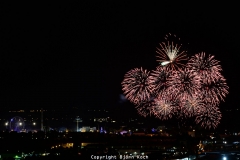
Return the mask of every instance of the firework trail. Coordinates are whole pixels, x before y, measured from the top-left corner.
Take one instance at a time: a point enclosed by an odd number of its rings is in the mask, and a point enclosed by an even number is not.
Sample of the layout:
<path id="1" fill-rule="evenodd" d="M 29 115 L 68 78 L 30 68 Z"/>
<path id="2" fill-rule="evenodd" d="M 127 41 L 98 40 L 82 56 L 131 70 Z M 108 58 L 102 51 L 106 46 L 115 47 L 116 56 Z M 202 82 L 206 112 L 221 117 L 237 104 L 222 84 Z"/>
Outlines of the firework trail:
<path id="1" fill-rule="evenodd" d="M 156 49 L 158 50 L 156 51 L 158 55 L 156 56 L 158 59 L 157 61 L 163 66 L 165 66 L 170 69 L 174 69 L 175 70 L 180 68 L 185 65 L 182 62 L 187 60 L 188 59 L 186 53 L 186 51 L 181 51 L 181 45 L 176 44 L 172 41 L 169 41 L 170 38 L 175 37 L 176 39 L 176 36 L 174 35 L 169 34 L 168 36 L 167 34 L 165 38 L 167 42 L 163 42 L 159 44 L 160 46 L 161 47 Z"/>
<path id="2" fill-rule="evenodd" d="M 143 68 L 135 68 L 126 73 L 123 82 L 122 80 L 122 85 L 124 93 L 127 99 L 132 102 L 136 104 L 138 104 L 142 102 L 147 101 L 150 99 L 151 91 L 151 89 L 149 85 L 149 79 L 148 81 L 149 72 L 146 70 L 141 69 Z"/>

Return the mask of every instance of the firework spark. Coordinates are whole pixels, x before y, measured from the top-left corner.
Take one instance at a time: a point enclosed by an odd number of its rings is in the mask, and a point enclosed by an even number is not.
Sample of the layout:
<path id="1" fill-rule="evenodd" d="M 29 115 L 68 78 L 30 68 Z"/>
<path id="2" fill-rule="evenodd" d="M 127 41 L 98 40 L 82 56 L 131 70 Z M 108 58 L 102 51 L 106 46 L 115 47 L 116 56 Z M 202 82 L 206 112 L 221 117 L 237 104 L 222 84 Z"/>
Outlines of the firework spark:
<path id="1" fill-rule="evenodd" d="M 127 99 L 136 104 L 138 104 L 144 101 L 148 101 L 150 98 L 151 93 L 151 89 L 149 86 L 149 82 L 148 77 L 150 72 L 146 71 L 148 70 L 144 70 L 141 68 L 135 68 L 126 73 L 123 82 L 122 80 L 122 85 L 124 93 Z"/>
<path id="2" fill-rule="evenodd" d="M 182 67 L 183 66 L 182 61 L 188 60 L 187 59 L 186 51 L 181 51 L 181 45 L 175 44 L 172 40 L 170 43 L 169 39 L 168 34 L 166 38 L 167 42 L 164 42 L 160 43 L 160 47 L 159 49 L 158 47 L 156 52 L 158 53 L 157 58 L 160 58 L 157 61 L 163 66 L 167 66 L 167 68 L 174 69 L 178 69 Z M 171 34 L 170 35 L 169 33 L 170 37 L 172 37 Z M 176 37 L 175 34 L 174 37 Z"/>

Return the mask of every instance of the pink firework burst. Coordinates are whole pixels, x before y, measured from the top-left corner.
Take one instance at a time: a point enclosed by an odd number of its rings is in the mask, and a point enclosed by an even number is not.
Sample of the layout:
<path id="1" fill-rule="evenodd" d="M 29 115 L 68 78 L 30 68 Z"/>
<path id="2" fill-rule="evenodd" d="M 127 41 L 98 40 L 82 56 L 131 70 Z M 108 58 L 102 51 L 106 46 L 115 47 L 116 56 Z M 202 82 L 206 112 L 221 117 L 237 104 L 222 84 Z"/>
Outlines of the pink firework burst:
<path id="1" fill-rule="evenodd" d="M 229 87 L 227 86 L 226 79 L 222 77 L 217 77 L 219 78 L 214 81 L 206 82 L 202 84 L 201 92 L 200 96 L 201 95 L 202 100 L 206 103 L 210 103 L 214 106 L 215 106 L 219 105 L 220 101 L 224 101 L 224 99 L 228 93 L 228 91 Z"/>
<path id="2" fill-rule="evenodd" d="M 167 120 L 167 119 L 171 118 L 174 113 L 174 109 L 176 106 L 176 105 L 173 101 L 169 100 L 166 98 L 160 97 L 160 96 L 154 100 L 154 103 L 152 107 L 151 108 L 151 112 L 155 117 L 163 120 Z"/>
<path id="3" fill-rule="evenodd" d="M 197 54 L 191 57 L 187 64 L 187 68 L 188 68 L 193 71 L 197 73 L 200 77 L 203 82 L 208 82 L 213 81 L 218 78 L 222 76 L 221 75 L 220 71 L 222 71 L 222 69 L 220 65 L 219 66 L 219 61 L 215 60 L 213 55 L 210 55 L 206 56 L 204 52 Z"/>
<path id="4" fill-rule="evenodd" d="M 196 95 L 200 93 L 201 84 L 199 76 L 193 72 L 185 68 L 184 70 L 174 71 L 172 75 L 171 75 L 169 79 L 168 84 L 170 86 L 168 89 L 170 93 L 171 91 L 173 98 L 174 96 L 176 97 L 182 101 L 186 100 L 193 95 Z"/>
<path id="5" fill-rule="evenodd" d="M 190 117 L 194 116 L 203 109 L 205 108 L 205 105 L 203 101 L 198 97 L 194 95 L 190 97 L 182 102 L 182 112 L 183 112 L 185 116 Z"/>
<path id="6" fill-rule="evenodd" d="M 138 114 L 144 117 L 145 117 L 151 114 L 151 109 L 154 103 L 154 99 L 150 99 L 149 101 L 138 104 L 135 108 L 137 109 Z"/>
<path id="7" fill-rule="evenodd" d="M 209 128 L 209 129 L 213 128 L 215 129 L 218 125 L 220 122 L 222 115 L 218 107 L 213 107 L 210 105 L 208 105 L 204 108 L 206 109 L 201 110 L 196 117 L 195 122 L 205 128 Z"/>
<path id="8" fill-rule="evenodd" d="M 174 35 L 168 34 L 165 38 L 167 42 L 164 42 L 160 43 L 160 48 L 157 48 L 157 51 L 156 51 L 158 55 L 156 56 L 158 59 L 157 61 L 159 62 L 161 66 L 165 66 L 170 69 L 174 69 L 175 70 L 180 68 L 185 65 L 182 63 L 188 59 L 187 56 L 186 51 L 183 50 L 182 52 L 181 47 L 181 43 L 179 46 L 178 44 L 173 42 L 174 41 L 170 41 L 171 38 L 177 39 L 178 38 Z M 180 40 L 179 38 L 178 40 Z"/>
<path id="9" fill-rule="evenodd" d="M 151 72 L 149 78 L 149 84 L 156 96 L 160 95 L 161 94 L 166 94 L 166 90 L 168 87 L 168 86 L 167 82 L 172 72 L 166 69 L 166 67 L 160 66 L 156 68 L 156 70 Z"/>
<path id="10" fill-rule="evenodd" d="M 150 99 L 151 91 L 149 84 L 148 75 L 149 77 L 149 71 L 137 68 L 135 68 L 126 73 L 124 79 L 121 84 L 122 84 L 122 88 L 127 99 L 132 102 L 136 104 L 138 104 L 144 101 L 148 101 Z"/>

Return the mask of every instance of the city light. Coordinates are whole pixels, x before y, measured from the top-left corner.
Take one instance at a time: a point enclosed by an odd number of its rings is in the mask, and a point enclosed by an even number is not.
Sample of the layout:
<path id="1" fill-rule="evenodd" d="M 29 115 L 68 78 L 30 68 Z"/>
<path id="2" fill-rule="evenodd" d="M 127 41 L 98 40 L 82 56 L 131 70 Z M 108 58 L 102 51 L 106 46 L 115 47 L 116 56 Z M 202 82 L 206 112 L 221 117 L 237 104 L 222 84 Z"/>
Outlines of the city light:
<path id="1" fill-rule="evenodd" d="M 8 122 L 6 122 L 5 125 L 8 126 Z"/>
<path id="2" fill-rule="evenodd" d="M 33 123 L 34 127 L 36 124 L 34 121 Z"/>

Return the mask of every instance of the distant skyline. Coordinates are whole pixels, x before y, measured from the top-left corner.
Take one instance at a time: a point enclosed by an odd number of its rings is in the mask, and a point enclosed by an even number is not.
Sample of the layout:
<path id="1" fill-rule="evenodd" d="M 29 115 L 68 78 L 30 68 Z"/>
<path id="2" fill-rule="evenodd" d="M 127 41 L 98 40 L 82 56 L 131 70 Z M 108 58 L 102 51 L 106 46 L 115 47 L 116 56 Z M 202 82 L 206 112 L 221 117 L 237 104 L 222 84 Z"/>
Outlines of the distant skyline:
<path id="1" fill-rule="evenodd" d="M 101 2 L 93 3 L 74 2 L 67 4 L 52 4 L 29 8 L 20 8 L 16 6 L 7 5 L 3 10 L 3 20 L 0 30 L 1 37 L 0 52 L 1 93 L 0 102 L 1 106 L 13 108 L 53 108 L 64 107 L 68 108 L 75 107 L 97 107 L 101 108 L 119 106 L 119 97 L 122 93 L 121 82 L 126 72 L 136 67 L 142 67 L 149 70 L 155 69 L 158 64 L 156 60 L 156 48 L 168 32 L 172 33 L 181 38 L 190 55 L 203 51 L 209 54 L 213 54 L 223 67 L 223 74 L 226 78 L 230 89 L 225 102 L 220 104 L 220 108 L 235 108 L 239 106 L 238 96 L 239 84 L 237 80 L 238 76 L 239 44 L 239 33 L 238 14 L 234 4 L 220 4 L 212 6 L 203 4 L 196 6 L 165 3 L 147 4 L 113 3 Z"/>

